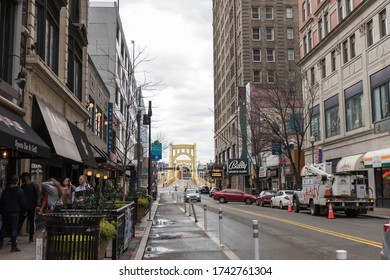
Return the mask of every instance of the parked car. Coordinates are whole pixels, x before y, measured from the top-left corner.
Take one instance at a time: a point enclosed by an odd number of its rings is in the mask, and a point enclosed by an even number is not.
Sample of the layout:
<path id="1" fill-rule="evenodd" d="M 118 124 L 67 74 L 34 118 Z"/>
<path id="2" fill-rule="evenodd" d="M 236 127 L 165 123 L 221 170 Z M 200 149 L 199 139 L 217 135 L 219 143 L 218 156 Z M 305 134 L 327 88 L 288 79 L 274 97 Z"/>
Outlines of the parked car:
<path id="1" fill-rule="evenodd" d="M 292 190 L 281 190 L 277 192 L 276 193 L 271 199 L 270 205 L 272 209 L 274 207 L 280 207 L 278 208 L 282 209 L 288 206 L 290 202 L 292 206 L 292 200 L 294 191 Z"/>
<path id="2" fill-rule="evenodd" d="M 203 194 L 209 194 L 210 190 L 211 189 L 207 186 L 203 186 L 200 190 L 200 193 Z"/>
<path id="3" fill-rule="evenodd" d="M 242 191 L 238 189 L 224 189 L 224 190 L 217 192 L 214 193 L 214 200 L 216 200 L 220 202 L 220 203 L 235 202 L 244 202 L 247 204 L 251 204 L 255 202 L 257 198 L 253 195 L 245 193 Z"/>
<path id="4" fill-rule="evenodd" d="M 184 200 L 185 202 L 189 202 L 189 200 L 194 201 L 201 202 L 201 198 L 198 190 L 194 188 L 188 188 L 185 193 Z"/>
<path id="5" fill-rule="evenodd" d="M 275 193 L 274 191 L 262 191 L 256 199 L 256 205 L 261 206 L 270 205 L 272 197 L 276 194 Z"/>
<path id="6" fill-rule="evenodd" d="M 390 228 L 387 228 L 387 229 L 384 234 L 383 239 L 383 250 L 382 248 L 380 255 L 381 253 L 381 259 L 384 260 L 390 260 Z"/>
<path id="7" fill-rule="evenodd" d="M 216 192 L 220 191 L 220 189 L 215 187 L 214 187 L 210 190 L 209 195 L 211 197 L 213 197 L 215 193 Z"/>

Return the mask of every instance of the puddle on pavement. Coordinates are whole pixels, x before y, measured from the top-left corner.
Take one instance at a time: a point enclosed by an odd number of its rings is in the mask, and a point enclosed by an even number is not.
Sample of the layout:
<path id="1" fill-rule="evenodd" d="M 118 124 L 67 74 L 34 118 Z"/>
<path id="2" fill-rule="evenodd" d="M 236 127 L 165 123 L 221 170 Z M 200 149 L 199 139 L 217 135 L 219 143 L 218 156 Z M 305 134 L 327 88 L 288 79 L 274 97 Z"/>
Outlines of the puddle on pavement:
<path id="1" fill-rule="evenodd" d="M 171 252 L 175 251 L 174 250 L 164 247 L 152 247 L 148 246 L 147 248 L 146 246 L 145 253 L 146 255 L 150 256 L 163 253 Z"/>
<path id="2" fill-rule="evenodd" d="M 165 233 L 161 234 L 155 233 L 149 235 L 150 240 L 151 239 L 160 240 L 165 240 L 180 239 L 186 237 L 195 237 L 199 236 L 198 234 L 194 234 L 186 232 L 178 232 L 174 233 Z"/>
<path id="3" fill-rule="evenodd" d="M 155 219 L 157 220 L 153 220 L 152 225 L 155 226 L 161 226 L 174 224 L 177 222 L 167 219 Z"/>

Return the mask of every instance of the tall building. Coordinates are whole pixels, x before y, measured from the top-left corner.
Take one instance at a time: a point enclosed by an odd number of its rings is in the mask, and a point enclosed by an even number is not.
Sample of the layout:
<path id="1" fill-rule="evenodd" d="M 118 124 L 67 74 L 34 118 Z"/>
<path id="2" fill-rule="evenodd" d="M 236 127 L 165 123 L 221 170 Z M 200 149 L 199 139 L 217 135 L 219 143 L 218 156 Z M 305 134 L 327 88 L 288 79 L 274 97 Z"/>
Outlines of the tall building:
<path id="1" fill-rule="evenodd" d="M 215 161 L 216 165 L 225 166 L 230 159 L 245 158 L 248 152 L 246 146 L 241 137 L 242 126 L 239 115 L 240 102 L 238 97 L 240 90 L 250 83 L 257 85 L 263 85 L 272 86 L 276 79 L 287 79 L 290 66 L 295 65 L 299 59 L 298 30 L 298 10 L 297 1 L 287 0 L 264 1 L 256 0 L 213 0 L 214 80 L 214 129 Z M 247 185 L 246 180 L 243 176 L 224 176 L 219 183 L 222 187 L 230 186 L 243 188 Z"/>
<path id="2" fill-rule="evenodd" d="M 138 168 L 142 163 L 145 156 L 143 151 L 146 151 L 147 136 L 146 131 L 142 126 L 142 117 L 145 112 L 144 100 L 142 96 L 142 87 L 138 86 L 134 75 L 135 43 L 131 40 L 131 45 L 132 49 L 129 49 L 124 33 L 119 12 L 119 8 L 117 2 L 90 2 L 89 11 L 89 28 L 88 39 L 90 43 L 88 47 L 89 54 L 105 84 L 110 94 L 109 111 L 111 115 L 111 120 L 108 125 L 108 147 L 107 151 L 112 161 L 119 164 L 125 170 L 136 167 L 140 174 L 142 170 Z M 133 190 L 135 185 L 130 185 Z M 125 184 L 122 180 L 119 184 Z M 141 118 L 137 120 L 137 115 Z M 133 163 L 132 167 L 128 166 Z"/>
<path id="3" fill-rule="evenodd" d="M 376 195 L 376 207 L 390 207 L 390 146 L 389 141 L 390 93 L 389 88 L 390 74 L 390 49 L 389 24 L 387 16 L 390 12 L 390 5 L 387 1 L 365 0 L 339 0 L 323 1 L 299 0 L 299 7 L 300 42 L 301 68 L 306 73 L 305 88 L 310 85 L 316 85 L 318 92 L 317 102 L 312 109 L 313 114 L 310 133 L 307 137 L 308 148 L 310 144 L 309 138 L 313 136 L 315 157 L 321 156 L 323 161 L 332 162 L 333 171 L 349 171 L 368 179 L 368 185 L 371 192 Z M 311 158 L 311 149 L 307 149 L 306 158 Z"/>

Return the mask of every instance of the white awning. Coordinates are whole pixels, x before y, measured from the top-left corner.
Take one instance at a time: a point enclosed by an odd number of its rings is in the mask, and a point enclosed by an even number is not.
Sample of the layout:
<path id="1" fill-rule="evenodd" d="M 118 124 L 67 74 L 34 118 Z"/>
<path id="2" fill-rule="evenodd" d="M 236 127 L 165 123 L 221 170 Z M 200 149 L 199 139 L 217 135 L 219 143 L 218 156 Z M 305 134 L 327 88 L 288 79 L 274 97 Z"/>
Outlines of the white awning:
<path id="1" fill-rule="evenodd" d="M 386 149 L 379 150 L 367 152 L 364 156 L 364 164 L 366 168 L 384 167 L 389 166 L 390 166 L 390 147 Z"/>
<path id="2" fill-rule="evenodd" d="M 336 168 L 336 172 L 345 172 L 358 171 L 365 170 L 364 161 L 363 162 L 364 154 L 358 154 L 356 155 L 348 156 L 341 159 L 338 163 Z"/>

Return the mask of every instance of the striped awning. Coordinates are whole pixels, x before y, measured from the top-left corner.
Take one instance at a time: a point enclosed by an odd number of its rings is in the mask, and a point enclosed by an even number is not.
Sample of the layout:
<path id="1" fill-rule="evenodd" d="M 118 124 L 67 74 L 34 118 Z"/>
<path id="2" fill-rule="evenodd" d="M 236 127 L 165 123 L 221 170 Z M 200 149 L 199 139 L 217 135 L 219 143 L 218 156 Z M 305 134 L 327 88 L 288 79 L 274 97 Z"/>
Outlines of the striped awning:
<path id="1" fill-rule="evenodd" d="M 364 166 L 367 168 L 386 167 L 390 167 L 390 148 L 379 150 L 367 152 L 364 156 Z"/>
<path id="2" fill-rule="evenodd" d="M 337 163 L 336 172 L 347 172 L 363 170 L 365 169 L 364 162 L 363 163 L 364 154 L 358 154 L 356 155 L 355 155 L 344 157 Z"/>

